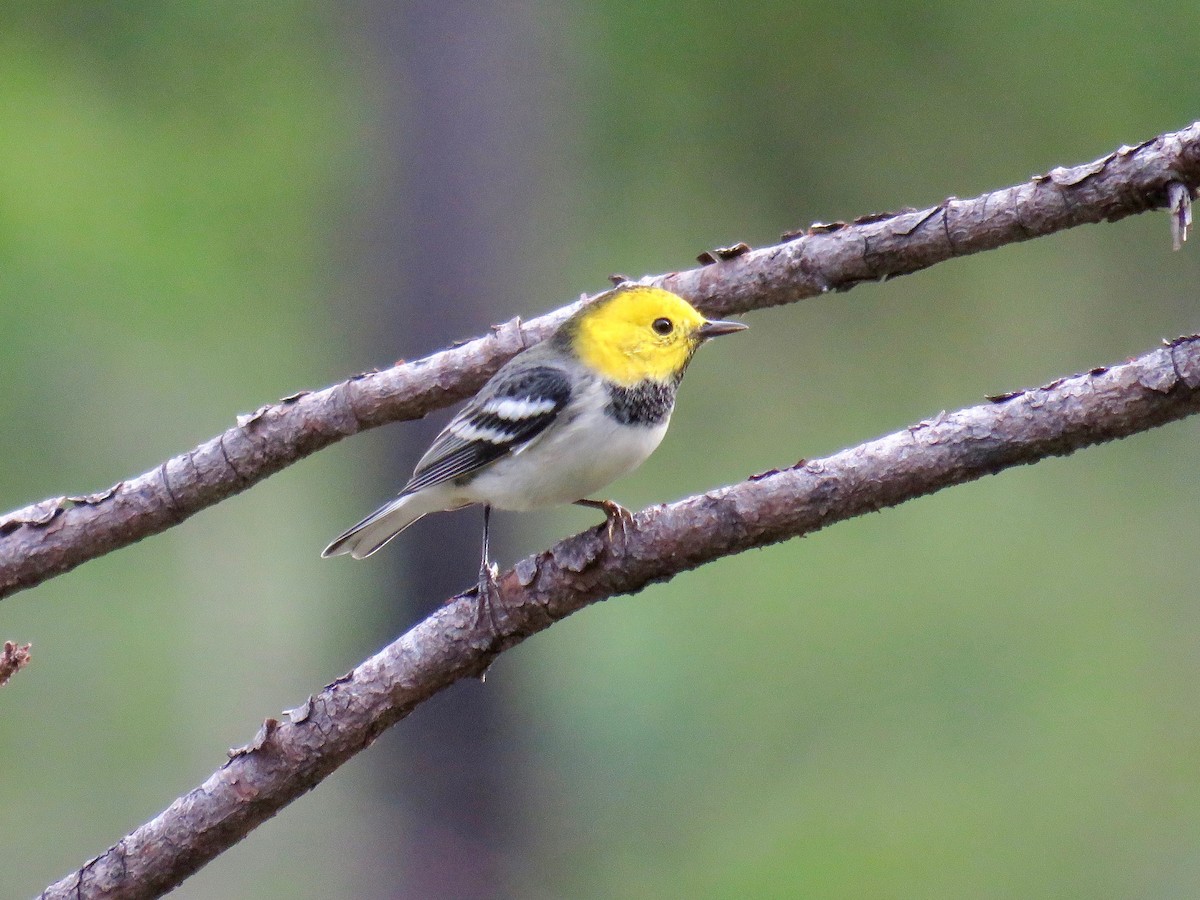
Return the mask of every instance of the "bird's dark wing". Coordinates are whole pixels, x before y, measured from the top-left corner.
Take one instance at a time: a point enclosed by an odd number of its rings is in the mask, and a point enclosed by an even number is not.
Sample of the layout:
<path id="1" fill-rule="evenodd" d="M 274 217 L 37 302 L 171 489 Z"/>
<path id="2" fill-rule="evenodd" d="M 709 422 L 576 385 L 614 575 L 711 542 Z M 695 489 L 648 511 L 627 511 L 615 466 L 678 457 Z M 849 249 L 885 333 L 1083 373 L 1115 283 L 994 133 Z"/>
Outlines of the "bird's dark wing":
<path id="1" fill-rule="evenodd" d="M 509 453 L 517 450 L 543 431 L 556 419 L 571 397 L 571 387 L 567 373 L 554 366 L 538 365 L 531 367 L 524 366 L 510 371 L 502 369 L 441 432 L 419 462 L 403 493 L 407 494 L 475 472 Z"/>

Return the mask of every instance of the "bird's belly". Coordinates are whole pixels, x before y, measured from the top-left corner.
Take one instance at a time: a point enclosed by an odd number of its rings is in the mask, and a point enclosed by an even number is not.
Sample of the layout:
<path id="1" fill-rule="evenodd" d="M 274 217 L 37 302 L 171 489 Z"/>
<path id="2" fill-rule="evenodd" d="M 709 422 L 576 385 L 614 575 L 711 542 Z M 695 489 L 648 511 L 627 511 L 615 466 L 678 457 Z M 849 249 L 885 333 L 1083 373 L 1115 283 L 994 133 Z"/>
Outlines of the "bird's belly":
<path id="1" fill-rule="evenodd" d="M 498 509 L 519 511 L 572 502 L 586 497 L 639 466 L 660 443 L 667 429 L 667 421 L 651 426 L 624 426 L 606 419 L 604 428 L 580 428 L 574 422 L 537 438 L 523 451 L 502 460 L 476 477 L 464 490 L 471 495 L 471 502 L 487 503 Z"/>

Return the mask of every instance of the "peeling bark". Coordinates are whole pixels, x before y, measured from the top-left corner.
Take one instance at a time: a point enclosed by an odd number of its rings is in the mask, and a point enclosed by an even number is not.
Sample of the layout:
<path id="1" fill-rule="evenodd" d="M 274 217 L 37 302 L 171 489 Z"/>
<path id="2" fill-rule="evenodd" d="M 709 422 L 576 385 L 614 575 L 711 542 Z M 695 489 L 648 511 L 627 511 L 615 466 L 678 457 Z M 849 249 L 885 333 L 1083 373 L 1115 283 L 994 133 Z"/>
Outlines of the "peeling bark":
<path id="1" fill-rule="evenodd" d="M 28 665 L 31 660 L 31 645 L 27 643 L 22 645 L 12 641 L 5 641 L 0 650 L 0 686 L 4 686 L 19 670 Z"/>

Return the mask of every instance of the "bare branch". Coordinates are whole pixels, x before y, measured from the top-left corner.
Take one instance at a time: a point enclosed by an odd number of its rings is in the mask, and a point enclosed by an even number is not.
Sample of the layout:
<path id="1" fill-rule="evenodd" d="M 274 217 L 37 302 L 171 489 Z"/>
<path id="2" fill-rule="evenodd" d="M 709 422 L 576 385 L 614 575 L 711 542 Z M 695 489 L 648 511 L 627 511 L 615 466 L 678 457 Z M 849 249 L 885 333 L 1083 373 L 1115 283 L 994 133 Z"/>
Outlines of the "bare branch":
<path id="1" fill-rule="evenodd" d="M 52 498 L 0 517 L 0 598 L 32 586 L 101 555 L 168 528 L 346 436 L 390 422 L 417 418 L 470 395 L 504 362 L 529 343 L 541 339 L 570 313 L 572 305 L 523 324 L 517 321 L 496 328 L 493 334 L 412 362 L 357 377 L 321 391 L 299 393 L 240 418 L 234 428 L 144 473 L 90 496 Z M 739 245 L 709 254 L 715 262 L 695 269 L 644 279 L 686 296 L 711 315 L 725 315 L 798 301 L 831 290 L 848 290 L 856 284 L 914 272 L 946 260 L 1088 223 L 1108 221 L 1167 205 L 1170 184 L 1193 196 L 1200 185 L 1200 124 L 1130 147 L 1123 147 L 1094 162 L 1068 169 L 1058 168 L 1025 183 L 966 200 L 949 199 L 929 209 L 864 217 L 850 224 L 818 225 L 779 244 L 753 251 Z M 1183 228 L 1184 208 L 1175 187 L 1172 203 L 1177 230 Z"/>
<path id="2" fill-rule="evenodd" d="M 785 244 L 734 254 L 726 262 L 650 279 L 655 283 L 689 298 L 709 314 L 722 315 L 793 302 L 830 290 L 845 291 L 864 281 L 878 281 L 921 270 L 943 261 L 1046 235 L 1080 225 L 1116 220 L 1168 204 L 1168 186 L 1174 181 L 1194 197 L 1200 172 L 1200 125 L 1200 121 L 1178 132 L 1165 134 L 1133 147 L 1125 146 L 1095 161 L 1070 168 L 1059 167 L 1023 183 L 965 200 L 950 198 L 931 208 L 861 217 L 849 224 L 814 225 L 802 234 L 784 234 Z M 733 247 L 710 254 L 722 260 L 741 247 Z"/>
<path id="3" fill-rule="evenodd" d="M 0 652 L 0 686 L 4 686 L 11 678 L 17 672 L 31 661 L 31 644 L 20 645 L 11 641 L 5 641 Z"/>
<path id="4" fill-rule="evenodd" d="M 1128 363 L 1058 380 L 1041 388 L 1003 395 L 986 404 L 939 416 L 823 459 L 757 475 L 741 483 L 642 512 L 613 546 L 607 542 L 603 525 L 578 535 L 518 564 L 502 576 L 496 601 L 497 635 L 479 626 L 473 597 L 453 601 L 280 720 L 268 719 L 250 745 L 232 752 L 230 760 L 199 787 L 43 894 L 45 898 L 146 898 L 167 891 L 316 784 L 429 697 L 461 678 L 482 675 L 499 653 L 591 603 L 614 595 L 631 593 L 723 556 L 808 534 L 833 523 L 1003 470 L 1144 430 L 1200 412 L 1200 335 L 1176 341 Z"/>

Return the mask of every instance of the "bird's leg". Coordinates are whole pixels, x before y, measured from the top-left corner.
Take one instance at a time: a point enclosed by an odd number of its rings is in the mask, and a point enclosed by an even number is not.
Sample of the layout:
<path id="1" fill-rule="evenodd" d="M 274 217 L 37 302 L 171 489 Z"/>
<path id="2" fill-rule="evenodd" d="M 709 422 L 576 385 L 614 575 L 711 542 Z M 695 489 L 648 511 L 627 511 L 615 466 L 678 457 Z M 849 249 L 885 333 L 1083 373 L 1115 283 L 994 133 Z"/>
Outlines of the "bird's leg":
<path id="1" fill-rule="evenodd" d="M 497 579 L 498 567 L 490 561 L 489 542 L 489 531 L 491 507 L 485 503 L 483 507 L 484 524 L 483 531 L 482 552 L 477 589 L 477 610 L 476 627 L 481 626 L 485 615 L 493 635 L 498 634 L 493 612 L 493 601 L 498 589 Z"/>
<path id="2" fill-rule="evenodd" d="M 614 537 L 619 532 L 622 546 L 626 543 L 628 529 L 633 527 L 633 514 L 627 509 L 614 501 L 606 500 L 578 499 L 574 504 L 603 511 L 606 517 L 606 526 L 607 536 L 610 544 L 614 543 Z"/>

